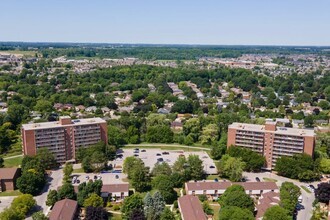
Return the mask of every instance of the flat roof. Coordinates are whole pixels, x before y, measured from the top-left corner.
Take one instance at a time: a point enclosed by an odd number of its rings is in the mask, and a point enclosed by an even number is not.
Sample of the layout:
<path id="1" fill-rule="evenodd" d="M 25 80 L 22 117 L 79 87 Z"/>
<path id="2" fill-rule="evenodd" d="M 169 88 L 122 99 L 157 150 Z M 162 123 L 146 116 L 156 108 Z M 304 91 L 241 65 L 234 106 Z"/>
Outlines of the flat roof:
<path id="1" fill-rule="evenodd" d="M 229 187 L 233 185 L 241 185 L 246 190 L 274 190 L 278 189 L 278 186 L 273 182 L 232 182 L 228 181 L 224 182 L 214 182 L 209 181 L 201 182 L 203 181 L 199 181 L 197 182 L 187 182 L 186 185 L 188 191 L 212 190 L 225 190 Z"/>
<path id="2" fill-rule="evenodd" d="M 277 126 L 276 129 L 276 131 L 265 130 L 265 125 L 250 124 L 244 123 L 238 123 L 236 122 L 228 126 L 228 128 L 240 130 L 252 131 L 259 132 L 266 132 L 266 131 L 271 133 L 287 135 L 302 136 L 315 136 L 315 134 L 314 130 L 310 129 L 289 128 L 285 127 L 281 127 Z"/>
<path id="3" fill-rule="evenodd" d="M 94 118 L 78 119 L 74 119 L 70 121 L 73 123 L 62 125 L 59 121 L 49 122 L 35 123 L 27 124 L 23 124 L 22 127 L 25 130 L 32 130 L 47 129 L 54 128 L 67 127 L 92 124 L 106 123 L 106 121 L 101 118 L 97 117 L 99 118 Z"/>

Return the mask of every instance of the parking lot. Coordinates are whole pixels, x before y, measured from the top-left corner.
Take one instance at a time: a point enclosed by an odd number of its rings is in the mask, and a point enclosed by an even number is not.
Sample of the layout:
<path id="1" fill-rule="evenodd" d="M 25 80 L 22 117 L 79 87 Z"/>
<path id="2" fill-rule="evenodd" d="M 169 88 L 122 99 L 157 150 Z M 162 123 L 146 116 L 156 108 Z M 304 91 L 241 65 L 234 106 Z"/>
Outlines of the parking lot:
<path id="1" fill-rule="evenodd" d="M 74 180 L 73 185 L 79 185 L 80 183 L 87 182 L 91 180 L 97 179 L 101 179 L 104 185 L 105 184 L 117 184 L 124 183 L 122 179 L 127 177 L 126 174 L 120 173 L 111 173 L 109 170 L 109 173 L 74 173 L 72 174 L 73 178 L 75 175 L 79 181 L 75 181 Z"/>
<path id="2" fill-rule="evenodd" d="M 215 165 L 213 161 L 206 152 L 200 151 L 202 152 L 185 152 L 182 150 L 172 150 L 150 149 L 144 149 L 142 148 L 138 150 L 132 149 L 122 149 L 118 150 L 117 154 L 123 154 L 122 158 L 118 158 L 111 163 L 115 166 L 114 167 L 123 166 L 123 162 L 125 158 L 131 156 L 135 156 L 139 158 L 144 162 L 145 166 L 150 167 L 150 170 L 152 170 L 155 164 L 161 162 L 165 162 L 172 166 L 179 156 L 183 156 L 187 157 L 191 154 L 194 155 L 198 155 L 203 162 L 204 170 L 206 174 L 216 174 L 217 170 Z"/>

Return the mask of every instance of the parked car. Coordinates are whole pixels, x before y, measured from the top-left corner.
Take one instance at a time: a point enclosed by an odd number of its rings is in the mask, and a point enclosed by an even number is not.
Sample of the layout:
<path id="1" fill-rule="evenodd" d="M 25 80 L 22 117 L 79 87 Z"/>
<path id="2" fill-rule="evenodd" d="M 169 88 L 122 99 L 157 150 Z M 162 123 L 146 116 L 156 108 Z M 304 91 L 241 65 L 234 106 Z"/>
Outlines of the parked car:
<path id="1" fill-rule="evenodd" d="M 259 177 L 257 177 L 255 178 L 257 182 L 260 182 L 261 181 Z"/>
<path id="2" fill-rule="evenodd" d="M 164 161 L 163 158 L 158 158 L 157 161 L 159 162 L 163 162 Z"/>
<path id="3" fill-rule="evenodd" d="M 159 153 L 157 153 L 156 156 L 161 156 L 161 154 Z"/>
<path id="4" fill-rule="evenodd" d="M 80 180 L 78 178 L 76 182 L 78 184 L 80 184 Z"/>
<path id="5" fill-rule="evenodd" d="M 209 168 L 214 169 L 216 167 L 212 165 L 210 166 L 209 167 Z"/>
<path id="6" fill-rule="evenodd" d="M 163 155 L 169 155 L 169 152 L 162 152 Z"/>
<path id="7" fill-rule="evenodd" d="M 118 179 L 119 179 L 119 175 L 115 175 L 115 178 Z"/>
<path id="8" fill-rule="evenodd" d="M 142 150 L 140 151 L 142 152 L 146 152 L 146 150 L 144 149 Z"/>
<path id="9" fill-rule="evenodd" d="M 139 155 L 138 154 L 134 154 L 135 157 L 139 157 Z"/>

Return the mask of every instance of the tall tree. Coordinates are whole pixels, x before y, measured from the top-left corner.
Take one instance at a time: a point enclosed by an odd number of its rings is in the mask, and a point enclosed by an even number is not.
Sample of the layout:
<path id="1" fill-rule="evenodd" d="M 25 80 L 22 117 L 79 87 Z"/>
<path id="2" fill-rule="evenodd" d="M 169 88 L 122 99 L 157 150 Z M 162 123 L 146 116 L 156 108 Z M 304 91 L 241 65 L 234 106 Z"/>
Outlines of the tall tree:
<path id="1" fill-rule="evenodd" d="M 287 210 L 277 205 L 276 205 L 267 209 L 265 213 L 264 214 L 263 219 L 266 220 L 289 220 L 293 218 L 289 215 Z"/>

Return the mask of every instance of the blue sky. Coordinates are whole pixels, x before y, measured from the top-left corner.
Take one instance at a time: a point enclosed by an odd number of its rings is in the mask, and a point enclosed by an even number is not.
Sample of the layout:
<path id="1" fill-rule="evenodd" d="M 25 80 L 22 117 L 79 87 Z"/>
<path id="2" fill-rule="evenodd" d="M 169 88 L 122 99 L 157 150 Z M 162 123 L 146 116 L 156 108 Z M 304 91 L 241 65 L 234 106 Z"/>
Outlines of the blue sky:
<path id="1" fill-rule="evenodd" d="M 114 43 L 197 44 L 238 45 L 325 45 L 330 46 L 330 0 L 324 0 L 198 0 L 168 0 L 164 1 L 150 0 L 68 0 L 9 0 L 0 2 L 0 41 L 65 42 L 91 42 Z"/>

